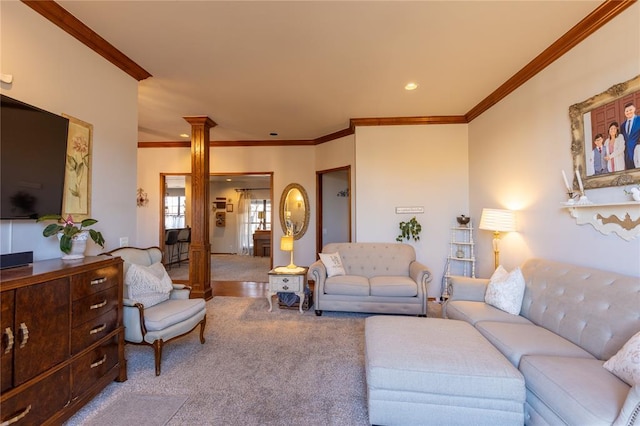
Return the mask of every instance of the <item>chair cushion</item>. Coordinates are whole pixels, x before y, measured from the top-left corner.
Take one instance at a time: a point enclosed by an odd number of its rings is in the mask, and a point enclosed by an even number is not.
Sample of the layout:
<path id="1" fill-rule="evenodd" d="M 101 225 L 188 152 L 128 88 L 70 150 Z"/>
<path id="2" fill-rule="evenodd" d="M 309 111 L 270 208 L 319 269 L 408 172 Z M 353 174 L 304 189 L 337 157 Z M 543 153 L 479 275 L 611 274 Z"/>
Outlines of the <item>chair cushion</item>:
<path id="1" fill-rule="evenodd" d="M 144 311 L 145 326 L 148 331 L 158 331 L 179 323 L 190 318 L 205 308 L 205 303 L 204 299 L 199 298 L 195 299 L 171 299 L 158 304 Z"/>
<path id="2" fill-rule="evenodd" d="M 324 287 L 325 294 L 359 296 L 369 296 L 370 292 L 369 285 L 369 279 L 362 276 L 347 275 L 343 276 L 335 276 L 326 279 Z"/>
<path id="3" fill-rule="evenodd" d="M 640 386 L 640 332 L 638 332 L 612 357 L 604 364 L 604 367 L 631 386 L 638 385 Z"/>
<path id="4" fill-rule="evenodd" d="M 532 324 L 510 323 L 482 321 L 476 324 L 476 329 L 499 350 L 503 355 L 509 359 L 514 366 L 518 367 L 522 356 L 529 355 L 551 355 L 580 358 L 594 358 L 590 353 L 562 337 L 543 328 Z"/>
<path id="5" fill-rule="evenodd" d="M 411 297 L 417 296 L 417 285 L 414 280 L 406 276 L 379 276 L 377 277 L 373 277 L 369 279 L 370 287 L 370 293 L 372 296 Z"/>
<path id="6" fill-rule="evenodd" d="M 513 323 L 531 324 L 531 321 L 521 316 L 512 315 L 505 312 L 483 302 L 476 301 L 456 300 L 450 300 L 446 303 L 444 311 L 446 314 L 446 318 L 466 321 L 473 325 L 481 321 L 493 321 Z"/>
<path id="7" fill-rule="evenodd" d="M 485 295 L 485 302 L 495 307 L 513 315 L 518 315 L 520 312 L 525 289 L 525 283 L 524 278 L 519 267 L 509 273 L 500 265 L 495 271 L 490 279 Z"/>
<path id="8" fill-rule="evenodd" d="M 149 266 L 135 264 L 131 264 L 125 277 L 125 282 L 128 287 L 128 298 L 142 304 L 147 308 L 168 299 L 173 288 L 171 279 L 168 275 L 162 264 L 158 262 Z"/>
<path id="9" fill-rule="evenodd" d="M 327 276 L 331 277 L 339 275 L 346 275 L 339 253 L 335 252 L 336 253 L 319 253 L 319 256 L 327 271 Z"/>
<path id="10" fill-rule="evenodd" d="M 576 358 L 560 356 L 524 356 L 520 364 L 520 370 L 524 376 L 527 389 L 534 397 L 548 407 L 564 424 L 583 425 L 610 425 L 616 418 L 624 403 L 630 387 L 603 368 L 603 361 L 595 359 Z"/>

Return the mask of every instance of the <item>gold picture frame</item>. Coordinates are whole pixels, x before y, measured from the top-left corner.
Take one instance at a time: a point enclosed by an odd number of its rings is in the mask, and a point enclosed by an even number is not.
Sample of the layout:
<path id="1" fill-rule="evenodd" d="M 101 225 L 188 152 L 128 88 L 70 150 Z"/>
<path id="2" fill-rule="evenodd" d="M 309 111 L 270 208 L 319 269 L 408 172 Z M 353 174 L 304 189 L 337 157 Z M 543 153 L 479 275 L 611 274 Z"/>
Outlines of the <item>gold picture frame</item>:
<path id="1" fill-rule="evenodd" d="M 64 217 L 71 215 L 74 221 L 79 221 L 90 217 L 91 211 L 91 191 L 92 159 L 92 147 L 93 125 L 66 114 L 61 115 L 69 120 L 69 127 L 67 137 L 67 149 L 62 212 Z"/>
<path id="2" fill-rule="evenodd" d="M 625 82 L 617 84 L 605 91 L 590 98 L 583 102 L 570 106 L 569 111 L 572 139 L 571 143 L 574 171 L 578 170 L 585 189 L 630 185 L 640 183 L 640 168 L 637 168 L 594 174 L 588 172 L 589 155 L 593 148 L 594 138 L 593 123 L 606 123 L 605 130 L 601 132 L 605 141 L 607 137 L 606 128 L 615 121 L 620 125 L 625 120 L 623 108 L 619 106 L 626 103 L 629 99 L 634 100 L 637 108 L 636 115 L 640 114 L 640 90 L 640 75 Z"/>

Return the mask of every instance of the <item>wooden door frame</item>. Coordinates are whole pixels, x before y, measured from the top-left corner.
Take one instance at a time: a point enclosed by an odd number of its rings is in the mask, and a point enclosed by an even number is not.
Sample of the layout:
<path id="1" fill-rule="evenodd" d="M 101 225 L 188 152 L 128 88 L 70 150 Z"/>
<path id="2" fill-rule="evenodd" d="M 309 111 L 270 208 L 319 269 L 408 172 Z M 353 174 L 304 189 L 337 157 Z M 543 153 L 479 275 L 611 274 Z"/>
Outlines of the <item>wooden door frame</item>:
<path id="1" fill-rule="evenodd" d="M 316 217 L 317 217 L 316 224 L 316 253 L 320 253 L 323 246 L 323 236 L 322 232 L 323 226 L 323 218 L 322 214 L 323 208 L 322 189 L 322 175 L 339 171 L 346 171 L 347 175 L 348 195 L 347 193 L 348 203 L 348 241 L 351 242 L 352 232 L 352 207 L 351 198 L 352 194 L 351 183 L 351 165 L 346 166 L 316 171 L 316 192 L 317 208 Z"/>

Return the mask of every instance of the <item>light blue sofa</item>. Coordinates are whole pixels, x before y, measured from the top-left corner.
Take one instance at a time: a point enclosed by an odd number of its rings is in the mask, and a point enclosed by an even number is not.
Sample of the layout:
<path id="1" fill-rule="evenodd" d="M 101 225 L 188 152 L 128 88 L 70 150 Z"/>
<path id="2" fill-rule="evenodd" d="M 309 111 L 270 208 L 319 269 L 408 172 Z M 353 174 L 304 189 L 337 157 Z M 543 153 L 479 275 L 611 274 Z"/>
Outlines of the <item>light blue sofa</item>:
<path id="1" fill-rule="evenodd" d="M 604 362 L 616 353 L 628 339 L 640 330 L 640 278 L 624 276 L 616 273 L 540 259 L 531 259 L 521 267 L 526 286 L 522 307 L 519 316 L 509 314 L 484 303 L 484 295 L 488 280 L 452 276 L 450 287 L 450 297 L 443 307 L 443 317 L 469 322 L 510 361 L 524 375 L 526 390 L 525 425 L 565 424 L 574 425 L 627 425 L 640 424 L 640 389 L 636 386 L 632 388 L 603 367 Z"/>

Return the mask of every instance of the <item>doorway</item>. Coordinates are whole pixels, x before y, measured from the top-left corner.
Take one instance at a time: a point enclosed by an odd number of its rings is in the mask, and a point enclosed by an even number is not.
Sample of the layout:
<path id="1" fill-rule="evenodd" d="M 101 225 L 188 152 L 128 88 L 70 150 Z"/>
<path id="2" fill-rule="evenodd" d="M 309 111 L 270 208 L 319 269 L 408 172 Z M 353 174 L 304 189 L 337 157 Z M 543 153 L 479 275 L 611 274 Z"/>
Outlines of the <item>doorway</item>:
<path id="1" fill-rule="evenodd" d="M 316 250 L 318 254 L 326 244 L 336 242 L 351 242 L 351 166 L 338 168 L 320 171 L 316 172 L 318 205 L 317 210 L 317 220 L 316 239 L 317 245 Z"/>
<path id="2" fill-rule="evenodd" d="M 270 254 L 271 240 L 270 230 L 273 222 L 271 211 L 272 199 L 272 173 L 239 173 L 235 174 L 211 174 L 209 181 L 209 241 L 211 245 L 211 279 L 224 281 L 231 285 L 235 282 L 268 282 L 268 272 L 272 266 L 272 259 Z M 166 237 L 170 230 L 189 229 L 191 223 L 190 202 L 190 174 L 161 174 L 161 183 L 164 195 L 160 225 L 160 245 L 165 253 L 165 261 L 170 276 L 177 282 L 190 282 L 189 273 L 188 244 L 178 244 L 179 255 L 174 254 L 167 258 L 174 248 L 166 246 Z M 253 236 L 258 231 L 262 236 L 260 256 L 254 256 Z M 247 235 L 243 241 L 238 236 L 239 230 L 243 228 Z"/>

